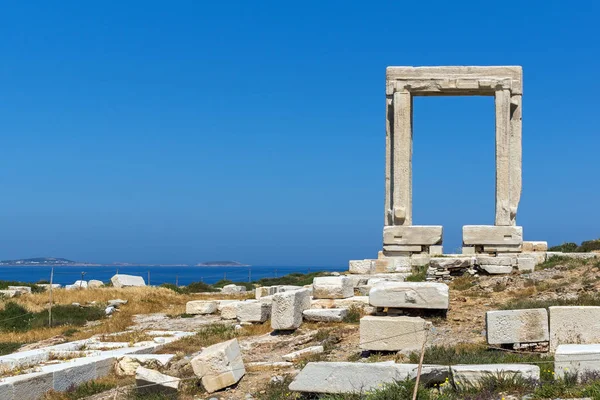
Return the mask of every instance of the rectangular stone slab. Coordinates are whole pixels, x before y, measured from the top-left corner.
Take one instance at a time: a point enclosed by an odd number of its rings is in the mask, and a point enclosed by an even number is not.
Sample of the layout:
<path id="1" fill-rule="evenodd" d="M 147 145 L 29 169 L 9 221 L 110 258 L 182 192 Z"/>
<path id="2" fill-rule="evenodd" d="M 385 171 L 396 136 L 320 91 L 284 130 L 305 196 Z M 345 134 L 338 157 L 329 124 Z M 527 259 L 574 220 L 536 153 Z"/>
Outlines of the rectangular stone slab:
<path id="1" fill-rule="evenodd" d="M 343 276 L 330 276 L 328 277 L 315 277 L 313 280 L 313 297 L 316 299 L 339 299 L 352 297 L 354 293 L 352 281 L 348 278 Z"/>
<path id="2" fill-rule="evenodd" d="M 397 364 L 393 362 L 367 363 L 343 362 L 311 362 L 306 365 L 289 386 L 290 390 L 295 391 L 313 393 L 341 394 L 348 393 L 360 393 L 379 388 L 385 384 L 407 379 L 414 379 L 418 368 L 418 364 Z M 443 382 L 448 374 L 448 367 L 428 365 L 424 365 L 422 369 L 422 382 Z"/>
<path id="3" fill-rule="evenodd" d="M 559 345 L 556 350 L 554 368 L 556 377 L 561 379 L 568 375 L 578 374 L 580 376 L 586 373 L 600 373 L 600 344 L 569 344 L 565 345 Z"/>
<path id="4" fill-rule="evenodd" d="M 450 367 L 454 382 L 464 385 L 478 386 L 481 379 L 488 376 L 501 374 L 506 375 L 519 375 L 526 379 L 540 380 L 540 369 L 537 365 L 517 364 L 480 364 L 478 365 L 456 365 Z"/>
<path id="5" fill-rule="evenodd" d="M 518 95 L 522 94 L 522 66 L 431 66 L 425 67 L 391 66 L 386 69 L 386 94 L 390 95 L 396 90 L 402 91 L 406 90 L 415 95 L 494 95 L 494 89 L 498 86 L 511 91 L 512 94 Z"/>
<path id="6" fill-rule="evenodd" d="M 523 241 L 523 228 L 520 226 L 504 226 L 482 225 L 467 225 L 463 227 L 463 245 L 478 245 L 507 246 L 521 245 Z"/>
<path id="7" fill-rule="evenodd" d="M 488 343 L 493 345 L 504 344 L 541 342 L 549 340 L 549 331 L 548 314 L 546 309 L 542 308 L 538 309 L 508 310 L 488 311 L 486 314 L 486 325 L 487 339 Z"/>
<path id="8" fill-rule="evenodd" d="M 600 343 L 600 306 L 555 306 L 549 307 L 550 325 L 550 351 L 554 351 L 561 344 L 589 344 Z"/>
<path id="9" fill-rule="evenodd" d="M 297 329 L 302 323 L 303 315 L 303 311 L 310 308 L 311 302 L 310 291 L 307 289 L 294 290 L 294 291 L 278 293 L 273 296 L 271 323 L 271 327 L 275 330 L 290 330 Z"/>
<path id="10" fill-rule="evenodd" d="M 420 350 L 424 342 L 427 338 L 427 332 L 432 324 L 419 317 L 397 316 L 399 317 L 385 316 L 366 316 L 360 319 L 360 348 L 364 350 L 375 351 L 415 351 Z"/>
<path id="11" fill-rule="evenodd" d="M 375 284 L 369 293 L 369 301 L 370 305 L 377 307 L 410 308 L 431 309 L 448 309 L 449 301 L 449 290 L 447 285 L 443 283 L 429 282 L 380 282 Z"/>
<path id="12" fill-rule="evenodd" d="M 442 242 L 443 226 L 388 226 L 384 228 L 384 245 L 422 245 L 435 245 Z"/>

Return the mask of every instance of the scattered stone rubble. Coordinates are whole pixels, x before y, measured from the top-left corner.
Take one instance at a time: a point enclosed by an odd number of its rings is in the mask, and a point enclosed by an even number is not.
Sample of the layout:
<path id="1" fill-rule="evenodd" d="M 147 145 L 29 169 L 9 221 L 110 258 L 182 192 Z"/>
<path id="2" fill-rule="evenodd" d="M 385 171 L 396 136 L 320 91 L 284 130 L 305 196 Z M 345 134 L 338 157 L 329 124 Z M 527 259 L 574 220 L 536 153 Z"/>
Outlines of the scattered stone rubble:
<path id="1" fill-rule="evenodd" d="M 146 332 L 149 336 L 154 336 L 154 340 L 136 343 L 112 342 L 101 342 L 101 337 L 94 337 L 90 339 L 49 346 L 33 350 L 18 352 L 0 357 L 0 399 L 5 400 L 19 400 L 38 399 L 49 390 L 63 391 L 91 380 L 98 379 L 111 373 L 116 365 L 124 366 L 123 372 L 128 368 L 122 363 L 125 356 L 131 357 L 141 364 L 146 364 L 149 359 L 154 359 L 158 362 L 167 362 L 164 356 L 171 357 L 175 355 L 152 355 L 152 353 L 166 344 L 194 334 L 194 332 L 170 331 L 168 332 Z M 146 360 L 140 355 L 147 355 Z M 118 335 L 126 332 L 121 332 L 112 335 Z"/>

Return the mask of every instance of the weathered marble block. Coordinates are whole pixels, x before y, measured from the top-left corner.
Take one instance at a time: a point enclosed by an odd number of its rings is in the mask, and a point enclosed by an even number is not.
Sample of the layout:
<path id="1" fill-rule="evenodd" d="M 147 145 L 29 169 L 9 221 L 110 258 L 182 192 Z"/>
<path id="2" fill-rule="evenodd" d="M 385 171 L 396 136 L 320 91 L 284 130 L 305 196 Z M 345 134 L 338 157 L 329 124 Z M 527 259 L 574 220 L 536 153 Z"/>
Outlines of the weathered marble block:
<path id="1" fill-rule="evenodd" d="M 268 286 L 264 287 L 259 287 L 255 289 L 255 297 L 256 299 L 260 299 L 262 297 L 270 296 L 276 293 L 277 293 L 278 289 L 277 286 Z"/>
<path id="2" fill-rule="evenodd" d="M 600 306 L 555 306 L 549 307 L 550 327 L 550 351 L 555 351 L 560 344 L 591 344 L 600 343 Z"/>
<path id="3" fill-rule="evenodd" d="M 208 301 L 199 300 L 195 301 L 190 301 L 186 303 L 186 314 L 197 315 L 211 314 L 217 312 L 218 303 L 215 301 Z"/>
<path id="4" fill-rule="evenodd" d="M 489 265 L 483 264 L 485 265 L 479 265 L 480 270 L 484 271 L 489 274 L 491 275 L 502 274 L 511 274 L 513 271 L 513 267 L 511 266 L 495 265 Z"/>
<path id="5" fill-rule="evenodd" d="M 246 292 L 247 291 L 246 287 L 238 285 L 232 284 L 228 284 L 230 285 L 225 285 L 222 289 L 222 293 L 225 294 L 229 294 Z"/>
<path id="6" fill-rule="evenodd" d="M 237 308 L 238 304 L 243 303 L 240 301 L 237 301 L 225 304 L 221 307 L 221 318 L 224 319 L 228 320 L 232 320 L 237 318 Z"/>
<path id="7" fill-rule="evenodd" d="M 482 379 L 491 375 L 497 375 L 501 374 L 507 376 L 514 375 L 518 375 L 525 379 L 540 380 L 540 369 L 537 365 L 515 364 L 479 364 L 477 365 L 456 365 L 450 367 L 451 372 L 454 382 L 462 385 L 479 386 Z"/>
<path id="8" fill-rule="evenodd" d="M 245 301 L 236 304 L 236 315 L 237 319 L 241 322 L 252 322 L 261 323 L 266 321 L 269 319 L 271 312 L 271 305 L 267 302 L 263 302 L 255 300 Z"/>
<path id="9" fill-rule="evenodd" d="M 427 332 L 431 327 L 431 323 L 419 317 L 414 317 L 400 316 L 396 317 L 386 316 L 366 316 L 360 319 L 360 348 L 364 350 L 379 351 L 407 351 L 420 350 L 427 337 Z"/>
<path id="10" fill-rule="evenodd" d="M 447 285 L 443 283 L 427 282 L 379 282 L 369 291 L 369 302 L 372 306 L 379 307 L 410 308 L 437 309 L 448 309 L 449 301 L 449 290 Z"/>
<path id="11" fill-rule="evenodd" d="M 549 331 L 548 314 L 546 309 L 539 309 L 510 310 L 490 311 L 486 312 L 486 320 L 487 342 L 492 345 L 505 344 L 522 343 L 543 342 L 549 340 Z"/>
<path id="12" fill-rule="evenodd" d="M 309 309 L 311 305 L 310 293 L 308 289 L 299 289 L 294 291 L 279 293 L 273 295 L 271 322 L 271 327 L 275 330 L 290 330 L 297 329 L 302 323 L 303 311 Z"/>
<path id="13" fill-rule="evenodd" d="M 523 241 L 522 250 L 524 252 L 546 252 L 548 249 L 548 243 L 545 241 Z"/>
<path id="14" fill-rule="evenodd" d="M 436 245 L 442 242 L 443 226 L 424 226 L 412 225 L 410 226 L 388 226 L 384 227 L 384 245 Z"/>
<path id="15" fill-rule="evenodd" d="M 471 256 L 465 256 L 461 257 L 432 257 L 430 260 L 430 266 L 434 268 L 441 269 L 447 269 L 449 270 L 454 269 L 458 269 L 469 268 L 474 265 L 475 258 Z"/>
<path id="16" fill-rule="evenodd" d="M 111 281 L 114 287 L 118 288 L 127 287 L 131 287 L 146 286 L 144 279 L 142 277 L 138 276 L 122 274 L 117 274 L 111 277 Z M 87 288 L 87 283 L 86 286 Z"/>
<path id="17" fill-rule="evenodd" d="M 371 390 L 380 388 L 384 384 L 416 378 L 418 364 L 397 364 L 393 362 L 366 363 L 350 362 L 312 362 L 307 364 L 295 378 L 289 387 L 289 390 L 303 392 L 337 394 L 364 393 Z M 424 365 L 422 369 L 421 382 L 444 382 L 448 374 L 448 367 L 440 366 Z"/>
<path id="18" fill-rule="evenodd" d="M 557 378 L 563 379 L 568 375 L 577 375 L 580 379 L 588 373 L 600 374 L 600 344 L 562 344 L 557 347 L 555 354 L 554 370 Z"/>
<path id="19" fill-rule="evenodd" d="M 348 298 L 354 296 L 354 291 L 352 281 L 346 277 L 339 276 L 337 277 L 317 277 L 313 279 L 313 297 L 316 299 L 335 299 Z"/>
<path id="20" fill-rule="evenodd" d="M 190 361 L 191 365 L 196 376 L 201 377 L 202 384 L 208 393 L 212 393 L 216 391 L 235 384 L 245 375 L 245 369 L 237 339 L 233 339 L 228 341 L 210 346 L 206 348 L 197 356 Z"/>
<path id="21" fill-rule="evenodd" d="M 540 263 L 544 262 L 544 260 L 537 256 L 546 254 L 544 253 L 530 253 L 528 254 L 519 254 L 517 257 L 517 269 L 521 272 L 532 272 L 535 270 L 535 266 Z"/>
<path id="22" fill-rule="evenodd" d="M 371 274 L 374 270 L 374 264 L 375 260 L 367 259 L 363 260 L 349 260 L 349 272 L 352 274 Z"/>
<path id="23" fill-rule="evenodd" d="M 464 245 L 489 245 L 502 246 L 521 245 L 523 241 L 523 229 L 519 226 L 504 226 L 482 225 L 467 225 L 463 227 L 463 241 Z"/>
<path id="24" fill-rule="evenodd" d="M 348 308 L 332 308 L 330 309 L 309 309 L 304 311 L 303 314 L 304 319 L 308 321 L 321 322 L 342 322 L 348 313 Z"/>

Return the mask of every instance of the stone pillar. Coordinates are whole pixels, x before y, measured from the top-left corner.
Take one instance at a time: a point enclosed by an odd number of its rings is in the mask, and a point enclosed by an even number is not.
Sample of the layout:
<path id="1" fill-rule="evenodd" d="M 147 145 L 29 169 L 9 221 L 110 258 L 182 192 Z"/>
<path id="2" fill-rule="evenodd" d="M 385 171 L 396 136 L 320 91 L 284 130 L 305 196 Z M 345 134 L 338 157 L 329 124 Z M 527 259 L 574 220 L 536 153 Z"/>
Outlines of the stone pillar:
<path id="1" fill-rule="evenodd" d="M 495 92 L 496 135 L 496 201 L 495 226 L 507 226 L 511 225 L 510 210 L 510 179 L 511 175 L 510 162 L 511 142 L 510 144 L 511 128 L 510 108 L 511 100 L 510 90 L 504 89 L 500 89 Z"/>
<path id="2" fill-rule="evenodd" d="M 412 153 L 413 137 L 412 120 L 413 116 L 412 103 L 413 103 L 412 96 L 409 92 L 395 92 L 393 95 L 393 134 L 391 138 L 391 154 L 392 180 L 391 184 L 392 188 L 392 202 L 391 206 L 393 225 L 409 226 L 412 225 Z"/>
<path id="3" fill-rule="evenodd" d="M 509 200 L 510 212 L 510 225 L 516 225 L 516 216 L 520 199 L 522 187 L 522 95 L 512 95 L 510 103 L 510 156 L 509 160 L 510 166 L 510 196 Z"/>
<path id="4" fill-rule="evenodd" d="M 384 216 L 384 226 L 389 226 L 393 225 L 392 208 L 391 204 L 392 202 L 392 165 L 391 167 L 392 159 L 392 151 L 393 153 L 392 145 L 393 125 L 394 117 L 393 96 L 386 96 L 386 132 L 385 155 L 385 193 Z"/>

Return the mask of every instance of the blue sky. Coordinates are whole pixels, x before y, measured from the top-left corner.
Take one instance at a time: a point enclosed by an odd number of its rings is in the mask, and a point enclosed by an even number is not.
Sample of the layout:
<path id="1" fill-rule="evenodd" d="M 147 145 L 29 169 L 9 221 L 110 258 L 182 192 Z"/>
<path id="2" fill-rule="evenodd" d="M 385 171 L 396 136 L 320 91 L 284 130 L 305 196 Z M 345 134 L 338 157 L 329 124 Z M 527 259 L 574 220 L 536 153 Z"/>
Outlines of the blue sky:
<path id="1" fill-rule="evenodd" d="M 385 127 L 385 67 L 391 65 L 522 65 L 524 70 L 523 127 L 523 192 L 518 218 L 526 240 L 577 241 L 600 237 L 600 189 L 598 185 L 600 33 L 597 20 L 600 10 L 596 2 L 418 2 L 266 1 L 88 2 L 66 1 L 52 4 L 42 1 L 5 3 L 0 14 L 0 259 L 40 256 L 57 256 L 98 262 L 189 263 L 213 259 L 233 259 L 259 265 L 345 265 L 348 259 L 375 257 L 382 241 Z M 494 224 L 494 118 L 493 97 L 416 98 L 414 124 L 414 224 L 443 224 L 446 252 L 460 247 L 462 224 Z"/>

